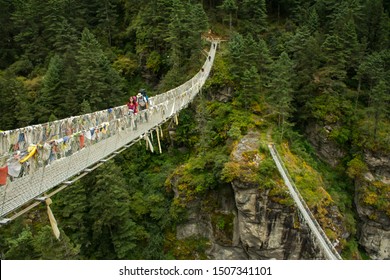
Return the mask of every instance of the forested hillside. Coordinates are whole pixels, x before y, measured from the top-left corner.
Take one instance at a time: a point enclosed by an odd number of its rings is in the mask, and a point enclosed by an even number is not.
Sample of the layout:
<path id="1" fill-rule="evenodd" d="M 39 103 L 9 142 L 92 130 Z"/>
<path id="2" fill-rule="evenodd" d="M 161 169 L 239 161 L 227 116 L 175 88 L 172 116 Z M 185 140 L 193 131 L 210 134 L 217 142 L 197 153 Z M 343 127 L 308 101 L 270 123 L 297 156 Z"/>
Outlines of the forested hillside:
<path id="1" fill-rule="evenodd" d="M 209 240 L 197 237 L 181 239 L 176 234 L 177 227 L 190 216 L 187 207 L 195 201 L 202 201 L 202 209 L 213 214 L 213 195 L 220 190 L 230 188 L 230 183 L 239 177 L 248 183 L 261 182 L 281 205 L 291 206 L 291 201 L 277 188 L 279 180 L 272 162 L 266 159 L 255 172 L 255 178 L 245 178 L 245 172 L 229 156 L 247 132 L 258 131 L 264 142 L 271 139 L 283 149 L 284 156 L 288 158 L 294 179 L 301 184 L 304 197 L 319 219 L 329 226 L 328 234 L 332 240 L 338 240 L 338 249 L 349 259 L 390 257 L 381 245 L 371 246 L 372 240 L 390 240 L 390 3 L 384 0 L 193 0 L 189 1 L 171 0 L 0 0 L 0 130 L 7 130 L 81 114 L 125 104 L 130 96 L 145 88 L 151 96 L 180 85 L 200 69 L 209 43 L 202 39 L 202 34 L 222 38 L 211 76 L 194 103 L 180 114 L 178 126 L 172 124 L 164 126 L 163 155 L 152 154 L 141 144 L 137 144 L 54 197 L 52 208 L 62 234 L 59 241 L 52 234 L 44 206 L 34 209 L 9 225 L 0 228 L 0 258 L 13 259 L 206 259 Z M 215 228 L 228 236 L 230 216 L 217 214 L 211 220 Z M 334 219 L 341 225 L 333 226 L 328 205 L 333 205 L 342 215 Z M 266 157 L 266 149 L 259 147 L 260 157 Z"/>

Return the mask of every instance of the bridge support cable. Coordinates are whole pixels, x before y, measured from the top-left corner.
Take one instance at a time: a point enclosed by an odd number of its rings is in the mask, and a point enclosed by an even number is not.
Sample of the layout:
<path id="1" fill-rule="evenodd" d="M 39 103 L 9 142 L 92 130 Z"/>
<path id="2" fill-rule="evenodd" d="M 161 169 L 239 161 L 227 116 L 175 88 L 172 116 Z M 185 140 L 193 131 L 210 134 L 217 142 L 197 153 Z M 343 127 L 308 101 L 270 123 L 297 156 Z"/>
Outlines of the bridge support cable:
<path id="1" fill-rule="evenodd" d="M 218 42 L 213 40 L 208 56 L 202 68 L 193 78 L 181 85 L 164 93 L 151 97 L 149 108 L 131 116 L 126 105 L 56 121 L 8 131 L 0 132 L 0 167 L 6 166 L 13 170 L 13 173 L 8 175 L 6 184 L 0 186 L 0 225 L 4 224 L 17 217 L 19 212 L 25 212 L 37 205 L 34 199 L 41 196 L 55 188 L 62 189 L 68 185 L 63 182 L 73 182 L 80 177 L 87 174 L 105 161 L 114 157 L 119 153 L 155 130 L 158 134 L 158 127 L 170 119 L 176 119 L 179 111 L 187 106 L 195 97 L 203 86 L 209 75 L 214 59 Z M 36 153 L 28 158 L 24 163 L 20 161 L 28 156 L 27 149 L 31 146 L 36 146 Z"/>
<path id="2" fill-rule="evenodd" d="M 289 174 L 287 169 L 284 165 L 282 160 L 274 145 L 269 143 L 268 147 L 270 151 L 272 157 L 289 191 L 305 221 L 311 230 L 317 241 L 322 251 L 327 259 L 334 260 L 341 260 L 342 258 L 334 247 L 317 221 L 302 197 L 299 192 Z"/>

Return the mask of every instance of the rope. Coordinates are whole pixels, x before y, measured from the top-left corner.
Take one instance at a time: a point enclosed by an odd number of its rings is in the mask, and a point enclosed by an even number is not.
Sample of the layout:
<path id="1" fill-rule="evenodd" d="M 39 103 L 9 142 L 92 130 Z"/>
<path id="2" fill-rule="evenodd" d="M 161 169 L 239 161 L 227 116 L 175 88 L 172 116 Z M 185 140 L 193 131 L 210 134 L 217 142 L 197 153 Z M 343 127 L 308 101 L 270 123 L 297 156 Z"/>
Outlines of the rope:
<path id="1" fill-rule="evenodd" d="M 176 113 L 174 117 L 176 125 L 178 125 L 178 117 Z"/>
<path id="2" fill-rule="evenodd" d="M 52 204 L 52 200 L 49 198 L 48 197 L 45 201 L 47 208 L 47 212 L 48 216 L 52 229 L 54 235 L 59 241 L 60 236 L 60 232 L 58 228 L 57 222 L 51 209 L 50 206 Z"/>
<path id="3" fill-rule="evenodd" d="M 156 132 L 158 144 L 160 154 L 162 154 L 161 144 L 160 143 L 159 131 L 159 127 L 157 127 L 156 130 Z"/>
<path id="4" fill-rule="evenodd" d="M 145 134 L 144 138 L 146 142 L 146 147 L 148 150 L 148 147 L 153 154 L 154 152 L 153 146 L 148 136 L 148 134 Z"/>

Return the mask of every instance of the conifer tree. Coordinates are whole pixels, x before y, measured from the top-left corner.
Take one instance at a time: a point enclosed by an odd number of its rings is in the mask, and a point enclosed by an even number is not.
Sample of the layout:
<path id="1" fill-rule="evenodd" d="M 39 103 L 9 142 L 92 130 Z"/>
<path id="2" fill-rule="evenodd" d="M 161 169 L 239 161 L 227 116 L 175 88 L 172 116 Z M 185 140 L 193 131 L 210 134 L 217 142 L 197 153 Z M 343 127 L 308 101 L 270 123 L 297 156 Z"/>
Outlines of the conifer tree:
<path id="1" fill-rule="evenodd" d="M 80 254 L 84 254 L 86 249 L 90 243 L 89 237 L 90 229 L 90 224 L 88 224 L 87 213 L 89 209 L 89 205 L 87 189 L 82 182 L 84 181 L 76 181 L 75 183 L 59 193 L 51 207 L 60 228 L 80 250 Z"/>
<path id="2" fill-rule="evenodd" d="M 390 29 L 390 21 L 389 14 L 384 11 L 383 6 L 383 0 L 365 0 L 363 6 L 364 16 L 358 21 L 359 25 L 359 31 L 360 37 L 367 38 L 368 48 L 372 51 L 379 51 L 384 50 L 389 48 L 390 43 L 389 39 Z"/>
<path id="3" fill-rule="evenodd" d="M 251 105 L 256 104 L 254 103 L 259 103 L 261 99 L 260 96 L 260 77 L 255 66 L 251 66 L 251 67 L 243 71 L 242 78 L 240 82 L 241 89 L 240 90 L 240 94 L 238 98 L 238 100 L 241 104 L 240 105 L 247 110 L 249 110 Z"/>
<path id="4" fill-rule="evenodd" d="M 112 44 L 113 36 L 116 32 L 115 33 L 115 28 L 117 21 L 118 16 L 117 11 L 118 0 L 106 0 L 100 1 L 95 2 L 99 5 L 96 11 L 96 16 L 98 20 L 97 28 L 98 30 L 98 34 L 104 35 L 105 40 L 110 47 Z"/>
<path id="5" fill-rule="evenodd" d="M 34 240 L 33 235 L 29 227 L 25 227 L 18 235 L 8 239 L 6 243 L 7 245 L 7 250 L 4 255 L 5 255 L 5 259 L 20 260 L 31 260 L 39 258 L 39 253 L 35 251 L 33 244 Z"/>
<path id="6" fill-rule="evenodd" d="M 79 104 L 84 100 L 88 101 L 93 111 L 109 108 L 118 105 L 123 99 L 122 92 L 123 82 L 119 75 L 111 66 L 100 45 L 92 33 L 88 29 L 84 29 L 80 44 L 80 48 L 76 57 L 79 70 L 76 87 L 76 91 L 78 95 Z"/>
<path id="7" fill-rule="evenodd" d="M 314 6 L 309 12 L 309 15 L 306 26 L 307 24 L 310 33 L 312 34 L 316 32 L 318 32 L 319 26 L 319 17 L 317 12 Z"/>
<path id="8" fill-rule="evenodd" d="M 321 70 L 320 77 L 322 83 L 327 85 L 328 89 L 333 92 L 337 93 L 341 93 L 346 88 L 344 83 L 346 76 L 346 72 L 347 54 L 344 48 L 344 41 L 336 34 L 331 35 L 326 35 L 325 40 L 321 46 L 322 53 L 322 57 L 324 61 L 324 66 Z"/>
<path id="9" fill-rule="evenodd" d="M 17 86 L 18 84 L 16 80 L 8 73 L 0 72 L 0 110 L 3 114 L 0 114 L 0 126 L 1 130 L 6 130 L 10 129 L 15 128 L 16 122 L 13 109 L 16 105 L 15 94 L 15 86 L 20 89 L 23 87 L 21 85 Z"/>
<path id="10" fill-rule="evenodd" d="M 293 90 L 293 63 L 288 56 L 286 52 L 283 52 L 275 62 L 273 66 L 273 70 L 271 76 L 272 77 L 269 88 L 269 101 L 278 118 L 277 122 L 279 127 L 281 131 L 281 138 L 283 138 L 283 135 L 286 129 L 290 124 L 288 120 L 293 110 L 292 104 L 294 88 Z"/>
<path id="11" fill-rule="evenodd" d="M 126 189 L 126 184 L 121 171 L 120 167 L 115 165 L 111 162 L 105 164 L 104 170 L 100 170 L 101 173 L 96 176 L 96 182 L 91 190 L 89 198 L 90 206 L 88 217 L 92 224 L 91 248 L 90 248 L 92 256 L 99 259 L 128 259 L 132 258 L 132 252 L 136 246 L 137 239 L 140 238 L 141 229 L 134 223 L 130 214 L 130 197 Z"/>
<path id="12" fill-rule="evenodd" d="M 62 61 L 59 56 L 55 55 L 50 61 L 48 69 L 43 79 L 42 87 L 37 98 L 35 102 L 36 114 L 36 118 L 39 123 L 43 123 L 48 121 L 50 116 L 53 114 L 54 116 L 61 117 L 61 110 L 62 108 L 58 106 L 59 101 L 63 99 L 60 89 L 62 80 Z"/>
<path id="13" fill-rule="evenodd" d="M 264 39 L 260 39 L 258 43 L 258 47 L 257 56 L 256 60 L 258 65 L 257 66 L 258 71 L 260 80 L 260 88 L 263 89 L 269 82 L 269 76 L 270 74 L 273 61 L 267 44 L 265 40 Z"/>
<path id="14" fill-rule="evenodd" d="M 248 20 L 251 24 L 247 30 L 253 34 L 259 33 L 267 30 L 268 25 L 267 20 L 267 13 L 265 0 L 243 0 L 241 4 L 241 9 L 238 10 L 242 18 Z"/>
<path id="15" fill-rule="evenodd" d="M 376 141 L 379 123 L 390 111 L 389 107 L 390 97 L 389 87 L 382 78 L 375 87 L 371 90 L 370 95 L 370 105 L 368 111 L 373 119 L 372 136 L 373 141 Z"/>
<path id="16" fill-rule="evenodd" d="M 237 11 L 238 7 L 236 1 L 237 0 L 223 0 L 222 4 L 218 7 L 227 13 L 229 14 L 229 27 L 230 31 L 232 31 L 233 13 L 235 13 Z"/>
<path id="17" fill-rule="evenodd" d="M 78 258 L 79 251 L 79 247 L 74 245 L 66 234 L 62 230 L 59 241 L 56 239 L 52 232 L 52 229 L 50 225 L 46 225 L 41 228 L 34 236 L 32 244 L 35 250 L 39 255 L 39 259 L 48 260 L 70 260 Z"/>
<path id="18" fill-rule="evenodd" d="M 14 31 L 14 24 L 11 24 L 11 17 L 14 7 L 12 0 L 0 0 L 0 39 L 1 37 L 0 44 L 0 69 L 4 69 L 10 65 L 14 61 L 16 53 L 16 47 L 14 43 L 13 35 Z"/>

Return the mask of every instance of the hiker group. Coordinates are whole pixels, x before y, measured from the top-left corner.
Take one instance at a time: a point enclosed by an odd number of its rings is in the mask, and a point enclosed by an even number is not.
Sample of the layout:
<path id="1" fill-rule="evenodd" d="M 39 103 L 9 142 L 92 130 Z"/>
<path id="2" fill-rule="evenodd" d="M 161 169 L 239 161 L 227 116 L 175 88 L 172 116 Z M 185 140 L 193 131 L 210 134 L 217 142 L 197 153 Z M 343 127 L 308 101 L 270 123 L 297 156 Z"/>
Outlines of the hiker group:
<path id="1" fill-rule="evenodd" d="M 127 101 L 127 106 L 129 110 L 129 114 L 134 114 L 138 113 L 138 112 L 149 108 L 149 99 L 145 90 L 143 89 L 141 89 L 136 96 L 130 96 L 128 103 Z"/>

